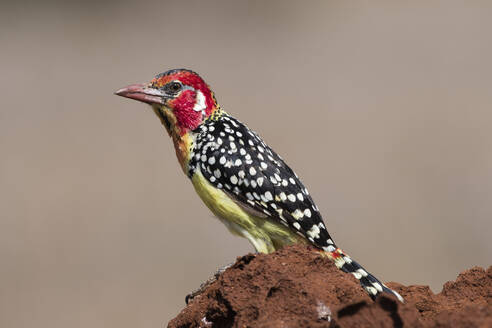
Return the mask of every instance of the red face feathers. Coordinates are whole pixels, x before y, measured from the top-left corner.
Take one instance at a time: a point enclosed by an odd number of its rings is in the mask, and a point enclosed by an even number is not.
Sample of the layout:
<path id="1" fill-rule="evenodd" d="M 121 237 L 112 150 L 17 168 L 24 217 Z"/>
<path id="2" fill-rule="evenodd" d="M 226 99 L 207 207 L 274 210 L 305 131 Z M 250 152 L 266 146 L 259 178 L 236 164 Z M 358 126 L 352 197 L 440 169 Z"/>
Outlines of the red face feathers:
<path id="1" fill-rule="evenodd" d="M 163 118 L 175 123 L 174 129 L 181 135 L 197 128 L 203 121 L 207 117 L 213 113 L 218 107 L 212 91 L 199 75 L 189 70 L 183 69 L 176 69 L 159 74 L 148 84 L 141 84 L 131 85 L 116 92 L 117 95 L 141 101 L 152 105 L 155 110 L 159 110 L 164 117 Z"/>

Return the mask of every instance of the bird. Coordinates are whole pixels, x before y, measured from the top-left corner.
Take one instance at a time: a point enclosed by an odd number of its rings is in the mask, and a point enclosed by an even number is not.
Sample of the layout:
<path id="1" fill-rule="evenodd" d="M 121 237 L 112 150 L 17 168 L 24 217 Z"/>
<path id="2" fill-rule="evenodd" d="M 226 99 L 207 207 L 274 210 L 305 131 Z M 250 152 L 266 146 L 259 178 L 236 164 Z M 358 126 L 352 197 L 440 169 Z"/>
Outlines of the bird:
<path id="1" fill-rule="evenodd" d="M 172 139 L 179 164 L 184 173 L 191 181 L 197 194 L 214 215 L 234 234 L 246 238 L 258 253 L 271 253 L 287 245 L 298 243 L 310 245 L 321 254 L 331 259 L 339 269 L 354 276 L 373 300 L 382 293 L 393 294 L 399 301 L 404 302 L 403 298 L 395 291 L 389 288 L 336 245 L 328 232 L 319 209 L 307 189 L 298 176 L 286 163 L 256 132 L 227 112 L 218 103 L 214 93 L 206 82 L 194 71 L 182 68 L 169 70 L 155 76 L 149 83 L 129 85 L 115 92 L 116 95 L 139 101 L 150 105 Z"/>

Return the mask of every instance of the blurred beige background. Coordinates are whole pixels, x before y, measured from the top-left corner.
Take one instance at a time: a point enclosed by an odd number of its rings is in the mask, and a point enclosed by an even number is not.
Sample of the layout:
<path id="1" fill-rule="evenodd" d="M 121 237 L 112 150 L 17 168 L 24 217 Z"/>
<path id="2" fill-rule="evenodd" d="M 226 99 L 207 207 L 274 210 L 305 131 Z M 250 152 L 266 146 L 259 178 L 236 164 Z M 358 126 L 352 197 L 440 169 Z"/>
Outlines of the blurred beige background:
<path id="1" fill-rule="evenodd" d="M 475 265 L 488 266 L 492 261 L 492 19 L 492 4 L 488 1 L 353 2 L 349 1 L 150 1 L 58 3 L 15 3 L 11 1 L 0 7 L 0 268 L 0 327 L 162 327 L 184 307 L 184 297 L 219 267 L 252 250 L 246 240 L 232 237 L 199 200 L 178 167 L 172 146 L 157 118 L 145 105 L 112 95 L 115 90 L 130 83 L 145 82 L 161 71 L 178 67 L 195 69 L 212 85 L 222 106 L 259 132 L 301 176 L 313 194 L 337 243 L 383 280 L 395 280 L 407 284 L 430 284 L 435 291 L 463 270 Z"/>

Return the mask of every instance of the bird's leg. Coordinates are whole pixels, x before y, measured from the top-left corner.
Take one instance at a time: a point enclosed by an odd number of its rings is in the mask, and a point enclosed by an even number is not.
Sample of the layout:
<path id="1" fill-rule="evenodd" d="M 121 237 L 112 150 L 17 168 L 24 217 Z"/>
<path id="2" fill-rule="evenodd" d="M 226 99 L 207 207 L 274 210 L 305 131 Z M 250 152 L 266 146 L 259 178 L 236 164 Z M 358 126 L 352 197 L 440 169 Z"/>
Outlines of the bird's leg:
<path id="1" fill-rule="evenodd" d="M 202 293 L 209 285 L 216 281 L 221 274 L 227 269 L 231 267 L 234 263 L 231 263 L 219 268 L 215 273 L 204 282 L 201 284 L 199 288 L 193 291 L 185 297 L 185 301 L 187 305 L 193 298 Z"/>

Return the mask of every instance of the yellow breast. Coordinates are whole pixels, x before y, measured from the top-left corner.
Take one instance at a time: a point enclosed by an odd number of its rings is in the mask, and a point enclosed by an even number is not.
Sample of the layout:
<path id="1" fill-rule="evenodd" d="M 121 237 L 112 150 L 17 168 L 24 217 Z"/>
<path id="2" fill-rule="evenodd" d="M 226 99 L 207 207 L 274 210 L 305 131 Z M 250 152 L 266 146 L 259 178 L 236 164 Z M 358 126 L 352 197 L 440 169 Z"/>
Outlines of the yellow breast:
<path id="1" fill-rule="evenodd" d="M 257 252 L 266 253 L 270 253 L 285 245 L 300 242 L 305 242 L 305 239 L 301 237 L 285 226 L 271 219 L 253 214 L 235 201 L 225 192 L 216 188 L 208 182 L 198 169 L 191 179 L 196 191 L 202 200 L 206 205 L 226 226 L 233 234 L 241 236 L 248 239 L 253 245 Z"/>

